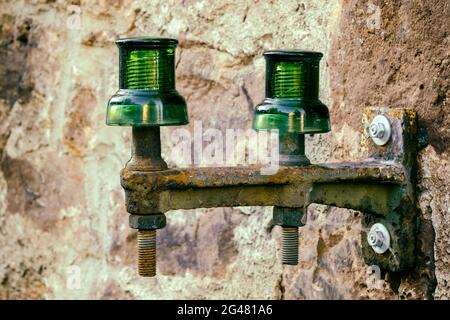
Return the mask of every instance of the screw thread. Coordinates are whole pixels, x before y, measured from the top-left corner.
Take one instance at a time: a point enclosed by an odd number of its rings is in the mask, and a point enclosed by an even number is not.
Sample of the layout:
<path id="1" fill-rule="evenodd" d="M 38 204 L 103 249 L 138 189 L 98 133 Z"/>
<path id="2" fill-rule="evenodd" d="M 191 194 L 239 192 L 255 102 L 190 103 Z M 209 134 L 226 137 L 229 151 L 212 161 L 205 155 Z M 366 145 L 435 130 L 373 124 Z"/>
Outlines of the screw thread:
<path id="1" fill-rule="evenodd" d="M 140 276 L 147 277 L 154 277 L 156 274 L 156 230 L 138 230 L 138 272 Z"/>
<path id="2" fill-rule="evenodd" d="M 298 265 L 298 227 L 282 227 L 282 263 L 286 265 Z"/>

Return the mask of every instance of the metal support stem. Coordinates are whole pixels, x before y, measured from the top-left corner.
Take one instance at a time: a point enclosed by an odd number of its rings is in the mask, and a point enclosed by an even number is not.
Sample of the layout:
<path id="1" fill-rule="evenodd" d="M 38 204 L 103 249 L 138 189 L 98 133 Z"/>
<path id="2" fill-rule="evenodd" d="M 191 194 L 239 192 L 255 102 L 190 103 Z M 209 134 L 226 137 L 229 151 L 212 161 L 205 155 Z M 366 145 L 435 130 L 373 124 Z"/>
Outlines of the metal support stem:
<path id="1" fill-rule="evenodd" d="M 279 141 L 280 165 L 285 166 L 300 166 L 309 165 L 310 163 L 309 159 L 305 156 L 305 138 L 304 134 L 292 133 L 283 133 L 279 135 Z"/>
<path id="2" fill-rule="evenodd" d="M 156 126 L 154 127 L 132 127 L 132 156 L 130 160 L 126 165 L 126 169 L 132 171 L 158 171 L 167 169 L 167 165 L 161 156 L 160 128 Z M 146 217 L 136 216 L 130 219 L 130 226 L 138 228 L 138 269 L 139 275 L 146 277 L 154 277 L 156 274 L 156 228 L 161 227 L 166 224 L 164 215 L 154 214 Z"/>
<path id="3" fill-rule="evenodd" d="M 132 127 L 132 157 L 125 167 L 129 170 L 134 171 L 157 171 L 167 169 L 167 165 L 161 156 L 160 127 Z"/>

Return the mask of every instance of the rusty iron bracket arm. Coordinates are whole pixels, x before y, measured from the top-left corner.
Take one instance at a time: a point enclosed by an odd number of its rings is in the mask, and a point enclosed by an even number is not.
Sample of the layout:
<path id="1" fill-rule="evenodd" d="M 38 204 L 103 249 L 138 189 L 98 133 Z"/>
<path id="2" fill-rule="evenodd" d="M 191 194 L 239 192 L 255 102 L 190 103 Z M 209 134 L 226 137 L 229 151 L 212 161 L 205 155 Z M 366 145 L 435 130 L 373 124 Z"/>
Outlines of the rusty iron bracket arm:
<path id="1" fill-rule="evenodd" d="M 170 210 L 218 207 L 253 206 L 275 206 L 296 208 L 304 207 L 313 202 L 344 207 L 357 210 L 367 210 L 371 213 L 385 215 L 389 209 L 384 201 L 392 196 L 391 190 L 403 186 L 405 181 L 405 173 L 402 167 L 392 162 L 369 161 L 365 162 L 311 165 L 302 167 L 281 167 L 275 175 L 261 175 L 259 167 L 227 167 L 172 169 L 160 171 L 141 172 L 124 169 L 122 173 L 122 185 L 126 192 L 128 212 L 134 214 L 164 213 Z M 374 189 L 380 190 L 381 198 L 370 197 Z M 341 193 L 338 197 L 331 189 Z M 351 189 L 353 193 L 346 193 Z"/>
<path id="2" fill-rule="evenodd" d="M 303 212 L 309 204 L 316 203 L 363 211 L 362 232 L 362 249 L 366 263 L 391 271 L 399 271 L 411 267 L 414 262 L 415 239 L 417 224 L 417 212 L 414 186 L 415 182 L 417 146 L 417 119 L 414 111 L 402 109 L 372 108 L 366 110 L 363 120 L 364 128 L 368 128 L 370 122 L 376 115 L 383 114 L 388 118 L 392 127 L 392 133 L 389 143 L 384 146 L 379 146 L 373 143 L 367 131 L 363 131 L 361 143 L 366 155 L 365 160 L 332 164 L 316 164 L 299 167 L 289 166 L 281 167 L 274 175 L 262 175 L 259 167 L 239 167 L 167 169 L 163 166 L 158 170 L 148 171 L 140 170 L 134 164 L 123 169 L 121 173 L 121 184 L 125 191 L 127 211 L 136 216 L 157 216 L 171 210 L 217 207 L 254 206 L 275 206 L 287 208 L 300 208 Z M 389 250 L 382 254 L 376 253 L 367 243 L 366 239 L 368 230 L 374 223 L 381 223 L 387 227 L 391 238 L 391 244 Z"/>

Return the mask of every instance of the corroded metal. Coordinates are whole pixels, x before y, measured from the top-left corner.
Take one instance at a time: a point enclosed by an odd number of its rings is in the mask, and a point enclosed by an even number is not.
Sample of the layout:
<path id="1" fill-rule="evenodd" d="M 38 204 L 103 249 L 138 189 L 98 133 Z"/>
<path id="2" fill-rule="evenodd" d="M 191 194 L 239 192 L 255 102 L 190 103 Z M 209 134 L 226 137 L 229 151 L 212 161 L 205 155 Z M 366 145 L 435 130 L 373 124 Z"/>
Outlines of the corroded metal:
<path id="1" fill-rule="evenodd" d="M 305 210 L 302 208 L 288 208 L 284 207 L 274 206 L 273 211 L 273 217 L 272 224 L 284 227 L 298 227 L 306 225 L 302 220 Z"/>
<path id="2" fill-rule="evenodd" d="M 136 215 L 132 214 L 129 218 L 129 226 L 134 229 L 147 230 L 164 228 L 166 224 L 166 216 L 163 214 L 156 214 L 140 215 Z"/>
<path id="3" fill-rule="evenodd" d="M 303 166 L 281 166 L 274 175 L 264 175 L 258 166 L 243 167 L 164 169 L 160 164 L 158 170 L 151 170 L 154 162 L 150 161 L 150 166 L 137 166 L 128 164 L 121 172 L 121 183 L 125 191 L 127 209 L 129 213 L 140 216 L 159 214 L 175 209 L 186 209 L 216 207 L 249 206 L 275 206 L 287 208 L 305 208 L 312 202 L 363 211 L 362 246 L 364 258 L 369 265 L 377 265 L 386 270 L 400 271 L 410 267 L 414 261 L 415 236 L 417 225 L 416 199 L 414 187 L 416 170 L 417 138 L 417 119 L 414 111 L 401 109 L 376 109 L 367 109 L 363 120 L 364 124 L 362 146 L 366 151 L 365 160 L 332 164 L 318 164 Z M 391 236 L 391 245 L 388 251 L 382 254 L 376 254 L 366 242 L 367 232 L 374 223 L 381 223 L 386 226 Z M 389 119 L 392 130 L 390 142 L 383 146 L 377 146 L 372 142 L 367 129 L 372 119 L 381 113 Z M 157 159 L 160 155 L 151 154 Z M 151 140 L 146 145 L 152 145 Z"/>
<path id="4" fill-rule="evenodd" d="M 166 170 L 167 166 L 166 162 L 162 159 L 161 154 L 160 132 L 160 128 L 155 126 L 156 127 L 132 127 L 132 156 L 126 167 L 128 170 L 145 171 Z"/>
<path id="5" fill-rule="evenodd" d="M 294 133 L 280 133 L 279 138 L 279 161 L 280 165 L 291 166 L 303 166 L 311 164 L 309 160 L 305 154 L 305 138 L 304 134 Z"/>
<path id="6" fill-rule="evenodd" d="M 391 162 L 371 161 L 364 162 L 314 165 L 300 167 L 280 167 L 277 173 L 273 175 L 262 175 L 259 167 L 236 167 L 172 169 L 151 172 L 131 171 L 127 168 L 122 171 L 121 182 L 126 194 L 126 203 L 128 212 L 134 214 L 143 214 L 160 213 L 175 209 L 185 209 L 232 206 L 275 206 L 295 208 L 304 207 L 312 201 L 327 204 L 334 204 L 336 197 L 330 195 L 326 186 L 344 185 L 339 192 L 345 194 L 350 189 L 356 189 L 355 184 L 379 185 L 380 191 L 385 185 L 393 188 L 405 184 L 405 173 L 403 167 Z M 368 187 L 366 191 L 348 197 L 345 203 L 346 207 L 358 210 L 368 209 L 372 212 L 385 215 L 391 207 L 384 204 L 384 200 L 391 197 L 390 192 L 384 192 L 382 200 L 370 196 L 374 190 Z M 310 193 L 312 198 L 308 199 Z"/>
<path id="7" fill-rule="evenodd" d="M 126 166 L 126 170 L 135 170 L 143 172 L 165 170 L 168 166 L 161 156 L 160 128 L 156 126 L 150 127 L 135 127 L 132 128 L 132 156 Z M 134 215 L 130 215 L 129 222 L 131 228 L 138 229 L 138 268 L 140 276 L 151 277 L 156 276 L 156 229 L 163 228 L 166 224 L 166 218 L 164 214 L 156 213 L 158 214 Z"/>
<path id="8" fill-rule="evenodd" d="M 383 146 L 378 146 L 373 143 L 367 131 L 363 130 L 362 145 L 366 150 L 366 157 L 379 161 L 388 161 L 400 165 L 404 172 L 404 181 L 400 188 L 393 190 L 393 194 L 398 199 L 391 204 L 391 208 L 385 215 L 363 214 L 361 240 L 364 259 L 368 265 L 377 265 L 386 270 L 397 271 L 408 269 L 414 264 L 415 256 L 416 236 L 419 223 L 417 211 L 415 185 L 416 187 L 417 155 L 418 140 L 417 135 L 417 116 L 415 111 L 410 109 L 370 108 L 365 111 L 363 119 L 364 127 L 367 127 L 374 117 L 380 114 L 384 115 L 389 119 L 392 133 L 389 143 Z M 388 229 L 390 236 L 390 248 L 382 255 L 375 253 L 370 245 L 365 240 L 371 227 L 374 223 L 381 223 Z"/>
<path id="9" fill-rule="evenodd" d="M 137 238 L 138 238 L 138 272 L 140 276 L 147 277 L 154 277 L 156 274 L 156 230 L 139 230 Z"/>

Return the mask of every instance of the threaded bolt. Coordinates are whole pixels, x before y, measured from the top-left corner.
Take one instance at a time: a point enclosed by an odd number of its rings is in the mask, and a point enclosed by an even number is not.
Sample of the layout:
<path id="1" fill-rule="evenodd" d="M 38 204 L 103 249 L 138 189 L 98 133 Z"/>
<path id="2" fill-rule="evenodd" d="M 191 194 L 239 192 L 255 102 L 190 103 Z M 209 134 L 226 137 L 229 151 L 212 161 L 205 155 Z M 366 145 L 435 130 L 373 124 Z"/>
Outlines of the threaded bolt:
<path id="1" fill-rule="evenodd" d="M 138 232 L 138 272 L 140 276 L 147 277 L 154 277 L 156 274 L 156 230 L 143 230 L 139 229 Z"/>
<path id="2" fill-rule="evenodd" d="M 299 240 L 298 231 L 298 227 L 282 227 L 282 263 L 286 265 L 298 265 L 298 238 Z"/>

